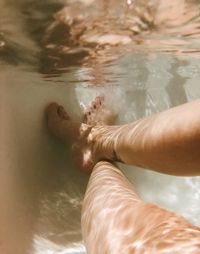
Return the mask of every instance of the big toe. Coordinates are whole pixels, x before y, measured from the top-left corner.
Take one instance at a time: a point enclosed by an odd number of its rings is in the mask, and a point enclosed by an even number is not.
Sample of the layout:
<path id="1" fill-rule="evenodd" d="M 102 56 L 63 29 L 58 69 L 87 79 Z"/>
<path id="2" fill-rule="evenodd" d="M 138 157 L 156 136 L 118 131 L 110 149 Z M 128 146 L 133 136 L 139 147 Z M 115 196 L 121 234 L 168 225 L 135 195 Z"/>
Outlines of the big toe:
<path id="1" fill-rule="evenodd" d="M 69 120 L 71 118 L 69 116 L 63 107 L 64 106 L 60 106 L 57 108 L 57 112 L 60 118 L 62 118 L 66 120 Z"/>
<path id="2" fill-rule="evenodd" d="M 65 130 L 65 124 L 67 119 L 68 121 L 68 117 L 63 107 L 54 102 L 48 105 L 46 109 L 47 119 L 48 126 L 52 133 L 58 137 L 63 137 Z"/>
<path id="3" fill-rule="evenodd" d="M 48 117 L 55 116 L 58 114 L 58 110 L 59 106 L 57 103 L 53 102 L 54 103 L 51 103 L 47 106 L 45 111 L 46 111 Z"/>
<path id="4" fill-rule="evenodd" d="M 70 118 L 66 111 L 64 110 L 63 106 L 61 106 L 55 102 L 51 103 L 47 106 L 46 111 L 48 118 L 48 119 L 52 120 L 50 119 L 59 120 L 69 120 Z"/>

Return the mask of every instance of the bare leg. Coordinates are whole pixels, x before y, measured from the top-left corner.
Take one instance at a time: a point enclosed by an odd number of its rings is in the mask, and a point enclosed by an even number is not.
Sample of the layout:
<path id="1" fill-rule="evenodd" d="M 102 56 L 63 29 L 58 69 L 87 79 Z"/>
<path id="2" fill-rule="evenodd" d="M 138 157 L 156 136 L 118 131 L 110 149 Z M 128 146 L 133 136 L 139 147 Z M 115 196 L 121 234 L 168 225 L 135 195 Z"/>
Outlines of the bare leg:
<path id="1" fill-rule="evenodd" d="M 175 175 L 181 175 L 185 176 L 200 175 L 200 99 L 192 102 L 179 106 L 126 125 L 118 126 L 95 126 L 92 130 L 89 136 L 89 140 L 93 145 L 93 151 L 97 154 L 101 155 L 101 158 L 111 159 L 113 151 L 118 160 L 128 164 L 140 166 L 164 173 Z"/>
<path id="2" fill-rule="evenodd" d="M 88 254 L 105 254 L 118 253 L 122 254 L 145 253 L 159 254 L 163 253 L 190 254 L 197 254 L 200 249 L 200 232 L 199 228 L 193 226 L 180 217 L 153 204 L 147 204 L 142 201 L 135 192 L 133 187 L 119 169 L 111 163 L 102 161 L 96 164 L 90 178 L 83 203 L 82 214 L 82 227 L 83 237 Z"/>
<path id="3" fill-rule="evenodd" d="M 47 110 L 49 127 L 56 136 L 63 138 L 66 142 L 71 144 L 73 149 L 76 153 L 80 167 L 91 170 L 97 161 L 102 160 L 112 160 L 116 159 L 125 163 L 151 169 L 163 173 L 175 175 L 200 175 L 200 99 L 196 101 L 182 105 L 129 124 L 120 126 L 106 126 L 99 123 L 95 126 L 85 124 L 75 123 L 70 120 L 63 108 L 54 103 L 49 106 Z M 87 122 L 90 124 L 92 115 L 90 110 L 86 115 Z M 97 107 L 96 101 L 93 106 Z"/>
<path id="4" fill-rule="evenodd" d="M 200 232 L 199 228 L 193 226 L 182 218 L 155 205 L 144 203 L 137 195 L 133 187 L 119 169 L 113 163 L 102 161 L 97 163 L 92 171 L 83 203 L 82 214 L 82 231 L 88 254 L 104 254 L 119 253 L 124 254 L 153 253 L 162 254 L 167 253 L 186 254 L 197 254 L 200 248 Z M 92 132 L 90 126 L 86 125 L 82 128 L 80 124 L 73 123 L 70 125 L 70 120 L 62 108 L 56 104 L 51 104 L 48 108 L 48 124 L 54 134 L 63 139 L 70 144 L 77 144 L 82 155 L 86 154 L 87 148 L 93 154 L 82 161 L 87 163 L 89 157 L 93 163 L 99 159 L 95 156 L 105 156 L 112 157 L 115 137 L 112 138 L 112 131 L 108 136 L 108 130 L 113 130 L 114 133 L 122 127 L 107 127 L 102 125 L 101 127 L 93 127 Z M 102 135 L 104 139 L 105 148 L 98 152 L 97 144 L 101 144 L 102 140 L 96 139 L 99 143 L 92 140 L 88 143 L 87 135 L 91 134 L 89 138 L 96 132 L 95 128 L 106 131 Z M 85 114 L 86 122 L 98 124 L 95 120 L 95 113 L 96 109 L 100 108 L 100 102 L 96 101 Z M 105 138 L 106 136 L 110 138 L 111 142 Z M 107 117 L 110 112 L 106 112 Z M 80 137 L 84 136 L 83 141 Z"/>

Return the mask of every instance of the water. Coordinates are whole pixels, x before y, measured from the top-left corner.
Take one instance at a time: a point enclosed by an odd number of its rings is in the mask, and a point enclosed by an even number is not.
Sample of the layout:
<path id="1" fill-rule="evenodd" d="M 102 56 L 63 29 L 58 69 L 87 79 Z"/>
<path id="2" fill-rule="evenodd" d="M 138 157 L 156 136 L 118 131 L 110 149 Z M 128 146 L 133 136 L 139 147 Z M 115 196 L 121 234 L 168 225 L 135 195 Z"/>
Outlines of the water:
<path id="1" fill-rule="evenodd" d="M 86 176 L 74 169 L 70 154 L 62 143 L 55 138 L 48 132 L 44 110 L 49 102 L 55 101 L 65 106 L 74 119 L 80 119 L 82 110 L 97 94 L 104 94 L 109 105 L 118 112 L 118 123 L 126 123 L 200 97 L 199 78 L 200 59 L 199 36 L 199 2 L 179 0 L 175 3 L 159 1 L 159 5 L 154 1 L 149 1 L 148 9 L 144 1 L 98 1 L 85 1 L 87 5 L 81 5 L 84 1 L 80 1 L 77 6 L 76 1 L 45 1 L 29 0 L 7 1 L 1 0 L 0 44 L 1 110 L 1 124 L 0 219 L 0 253 L 18 254 L 85 253 L 81 237 L 80 218 L 81 204 L 88 179 Z M 200 225 L 200 177 L 185 178 L 163 175 L 138 168 L 124 166 L 123 170 L 136 187 L 141 196 L 147 201 L 157 203 L 183 216 L 196 225 Z"/>

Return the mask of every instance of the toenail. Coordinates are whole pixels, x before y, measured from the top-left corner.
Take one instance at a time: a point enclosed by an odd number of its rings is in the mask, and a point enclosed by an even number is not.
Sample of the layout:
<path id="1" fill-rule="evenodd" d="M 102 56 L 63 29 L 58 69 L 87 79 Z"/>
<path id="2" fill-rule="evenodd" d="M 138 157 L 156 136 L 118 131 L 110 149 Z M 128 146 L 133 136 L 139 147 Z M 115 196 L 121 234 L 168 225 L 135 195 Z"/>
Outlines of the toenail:
<path id="1" fill-rule="evenodd" d="M 57 110 L 58 114 L 63 111 L 63 107 L 61 106 L 59 106 Z"/>

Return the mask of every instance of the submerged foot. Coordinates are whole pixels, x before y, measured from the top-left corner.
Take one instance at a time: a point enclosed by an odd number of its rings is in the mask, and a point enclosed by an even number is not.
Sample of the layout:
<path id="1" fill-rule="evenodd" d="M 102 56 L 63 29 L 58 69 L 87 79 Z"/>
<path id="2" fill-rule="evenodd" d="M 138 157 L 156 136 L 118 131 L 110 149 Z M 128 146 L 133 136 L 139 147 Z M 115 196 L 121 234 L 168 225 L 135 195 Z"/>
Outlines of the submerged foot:
<path id="1" fill-rule="evenodd" d="M 103 96 L 97 96 L 91 103 L 88 107 L 84 113 L 83 120 L 83 121 L 89 125 L 94 125 L 92 126 L 101 125 L 111 125 L 115 122 L 116 116 L 116 114 L 106 107 Z"/>
<path id="2" fill-rule="evenodd" d="M 72 143 L 74 139 L 79 133 L 80 123 L 71 121 L 70 117 L 69 116 L 62 106 L 61 106 L 56 103 L 51 103 L 47 108 L 46 110 L 48 123 L 48 126 L 52 133 L 57 137 L 63 140 L 67 143 L 70 144 Z"/>
<path id="3" fill-rule="evenodd" d="M 108 125 L 113 124 L 116 117 L 116 115 L 106 108 L 103 97 L 97 96 L 84 113 L 84 123 L 73 122 L 67 113 L 62 106 L 60 106 L 56 103 L 51 103 L 47 108 L 48 127 L 55 136 L 59 138 L 64 140 L 70 147 L 72 151 L 73 155 L 77 168 L 83 171 L 90 173 L 97 162 L 101 156 L 100 154 L 95 154 L 92 150 L 92 145 L 88 138 L 89 135 L 93 126 L 100 125 Z"/>

